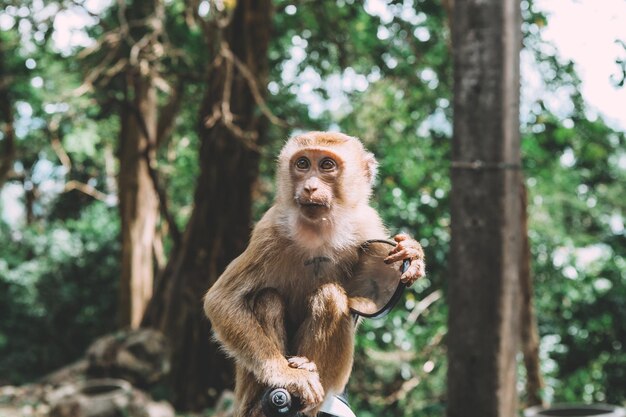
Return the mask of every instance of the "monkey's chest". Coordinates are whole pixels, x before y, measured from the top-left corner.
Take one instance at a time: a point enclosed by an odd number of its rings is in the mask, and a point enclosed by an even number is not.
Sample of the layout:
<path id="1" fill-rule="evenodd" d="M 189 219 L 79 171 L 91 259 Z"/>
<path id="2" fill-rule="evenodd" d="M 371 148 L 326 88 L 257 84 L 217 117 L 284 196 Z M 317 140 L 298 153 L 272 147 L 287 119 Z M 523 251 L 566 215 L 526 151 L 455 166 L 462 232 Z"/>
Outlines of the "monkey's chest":
<path id="1" fill-rule="evenodd" d="M 293 297 L 295 302 L 300 302 L 304 301 L 326 284 L 342 282 L 349 273 L 349 267 L 345 261 L 333 261 L 329 258 L 324 256 L 317 256 L 294 262 L 293 268 L 290 272 L 290 277 L 288 281 L 290 285 L 289 292 Z"/>
<path id="2" fill-rule="evenodd" d="M 302 267 L 302 273 L 312 286 L 316 286 L 320 282 L 326 282 L 339 279 L 338 275 L 342 269 L 337 265 L 333 264 L 330 258 L 321 256 L 303 260 Z"/>
<path id="3" fill-rule="evenodd" d="M 288 334 L 293 334 L 307 318 L 311 316 L 312 309 L 315 304 L 319 305 L 319 295 L 323 288 L 329 284 L 341 284 L 346 278 L 350 267 L 348 263 L 344 262 L 333 262 L 329 258 L 320 256 L 302 260 L 299 266 L 290 271 L 290 276 L 286 288 L 283 288 L 283 292 L 286 309 L 286 317 Z"/>

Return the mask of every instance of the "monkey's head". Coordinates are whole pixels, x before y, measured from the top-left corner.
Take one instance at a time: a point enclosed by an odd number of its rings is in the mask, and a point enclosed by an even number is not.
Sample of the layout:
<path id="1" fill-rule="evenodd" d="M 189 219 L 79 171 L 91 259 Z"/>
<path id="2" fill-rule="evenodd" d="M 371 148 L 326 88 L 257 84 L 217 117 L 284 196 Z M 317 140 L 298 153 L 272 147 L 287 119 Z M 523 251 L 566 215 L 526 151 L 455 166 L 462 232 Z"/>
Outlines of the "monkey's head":
<path id="1" fill-rule="evenodd" d="M 304 220 L 312 222 L 326 220 L 339 210 L 348 209 L 355 209 L 360 205 L 368 203 L 377 169 L 377 163 L 373 154 L 367 152 L 359 139 L 339 133 L 325 132 L 310 132 L 290 138 L 283 148 L 279 156 L 277 201 L 282 204 L 297 209 Z"/>

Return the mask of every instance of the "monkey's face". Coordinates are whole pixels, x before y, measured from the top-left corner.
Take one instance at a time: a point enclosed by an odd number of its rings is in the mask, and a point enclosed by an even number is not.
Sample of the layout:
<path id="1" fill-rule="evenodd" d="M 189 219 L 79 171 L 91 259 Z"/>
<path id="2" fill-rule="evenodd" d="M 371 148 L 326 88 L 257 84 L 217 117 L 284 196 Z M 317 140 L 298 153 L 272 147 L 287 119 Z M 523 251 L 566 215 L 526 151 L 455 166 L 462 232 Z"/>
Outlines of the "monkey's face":
<path id="1" fill-rule="evenodd" d="M 293 155 L 290 161 L 290 174 L 293 186 L 294 199 L 302 215 L 309 220 L 322 220 L 331 211 L 334 201 L 339 198 L 340 182 L 343 166 L 343 162 L 339 155 L 324 149 L 309 148 L 300 150 Z"/>

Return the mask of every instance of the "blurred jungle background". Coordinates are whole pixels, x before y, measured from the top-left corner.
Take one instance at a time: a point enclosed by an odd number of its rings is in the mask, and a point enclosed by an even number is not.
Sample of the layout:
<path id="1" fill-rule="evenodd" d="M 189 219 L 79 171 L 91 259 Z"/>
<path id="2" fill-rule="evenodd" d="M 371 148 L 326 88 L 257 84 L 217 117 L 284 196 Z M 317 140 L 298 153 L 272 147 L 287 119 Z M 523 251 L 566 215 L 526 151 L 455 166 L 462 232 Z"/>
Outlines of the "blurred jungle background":
<path id="1" fill-rule="evenodd" d="M 138 384 L 155 398 L 170 401 L 179 411 L 211 415 L 215 402 L 232 383 L 230 364 L 209 341 L 210 328 L 201 311 L 201 297 L 227 264 L 245 248 L 250 227 L 272 203 L 274 158 L 287 136 L 305 130 L 338 130 L 360 137 L 381 163 L 373 203 L 393 231 L 405 230 L 418 237 L 427 254 L 428 274 L 408 292 L 401 305 L 385 320 L 365 322 L 358 333 L 356 363 L 349 388 L 358 416 L 442 416 L 445 411 L 446 386 L 447 278 L 450 231 L 450 172 L 453 88 L 450 14 L 454 5 L 446 0 L 330 1 L 294 0 L 119 0 L 1 0 L 0 19 L 0 386 L 25 386 L 80 360 L 94 340 L 130 328 L 156 329 L 163 334 L 170 353 L 166 376 Z M 520 1 L 523 21 L 521 131 L 522 162 L 528 196 L 528 233 L 538 335 L 536 358 L 541 376 L 527 387 L 528 366 L 520 355 L 518 374 L 519 407 L 540 402 L 626 402 L 626 237 L 624 227 L 626 152 L 624 132 L 588 109 L 577 70 L 543 35 L 551 20 L 532 0 Z M 615 89 L 623 88 L 626 68 L 622 37 L 612 79 Z M 24 413 L 37 413 L 36 403 L 28 407 Z"/>

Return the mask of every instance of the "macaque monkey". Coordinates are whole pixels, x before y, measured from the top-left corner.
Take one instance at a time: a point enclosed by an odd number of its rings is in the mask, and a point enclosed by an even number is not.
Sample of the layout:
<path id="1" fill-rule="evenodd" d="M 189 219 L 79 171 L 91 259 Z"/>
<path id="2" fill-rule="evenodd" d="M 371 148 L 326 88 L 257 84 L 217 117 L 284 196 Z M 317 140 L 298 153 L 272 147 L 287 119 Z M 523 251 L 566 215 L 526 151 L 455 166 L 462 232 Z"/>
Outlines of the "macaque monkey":
<path id="1" fill-rule="evenodd" d="M 245 251 L 229 265 L 204 298 L 204 309 L 211 322 L 216 337 L 236 363 L 236 417 L 263 417 L 259 401 L 267 388 L 283 387 L 300 399 L 306 415 L 315 416 L 326 396 L 342 393 L 348 380 L 353 362 L 355 323 L 350 310 L 350 300 L 340 284 L 356 261 L 360 244 L 365 240 L 385 238 L 388 233 L 376 211 L 368 205 L 378 163 L 357 138 L 338 133 L 311 132 L 288 139 L 278 158 L 276 201 L 254 228 L 249 245 Z M 409 285 L 424 274 L 423 251 L 418 242 L 403 234 L 395 236 L 396 245 L 384 261 L 389 263 L 409 259 L 411 264 L 400 279 Z"/>

